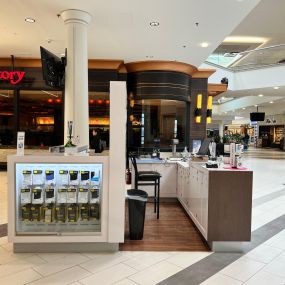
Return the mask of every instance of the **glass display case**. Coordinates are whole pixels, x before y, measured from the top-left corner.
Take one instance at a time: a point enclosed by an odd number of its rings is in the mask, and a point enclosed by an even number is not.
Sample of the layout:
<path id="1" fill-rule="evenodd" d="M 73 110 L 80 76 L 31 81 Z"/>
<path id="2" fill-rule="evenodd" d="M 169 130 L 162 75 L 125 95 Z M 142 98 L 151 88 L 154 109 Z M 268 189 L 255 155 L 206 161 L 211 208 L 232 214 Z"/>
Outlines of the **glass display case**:
<path id="1" fill-rule="evenodd" d="M 42 235 L 56 235 L 86 233 L 101 233 L 101 201 L 103 169 L 103 163 L 42 163 L 15 163 L 15 178 L 16 194 L 15 198 L 16 212 L 16 235 L 29 235 L 33 234 Z"/>

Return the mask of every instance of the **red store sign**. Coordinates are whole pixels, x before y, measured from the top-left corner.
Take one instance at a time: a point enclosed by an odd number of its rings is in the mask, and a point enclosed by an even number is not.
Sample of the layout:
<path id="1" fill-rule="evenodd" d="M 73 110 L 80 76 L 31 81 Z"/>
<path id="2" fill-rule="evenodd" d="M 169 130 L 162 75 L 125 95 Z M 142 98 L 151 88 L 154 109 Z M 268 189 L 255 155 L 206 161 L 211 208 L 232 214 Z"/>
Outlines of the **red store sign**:
<path id="1" fill-rule="evenodd" d="M 25 74 L 25 72 L 23 71 L 0 71 L 0 80 L 6 81 L 10 81 L 10 83 L 14 85 L 20 83 L 23 78 Z"/>

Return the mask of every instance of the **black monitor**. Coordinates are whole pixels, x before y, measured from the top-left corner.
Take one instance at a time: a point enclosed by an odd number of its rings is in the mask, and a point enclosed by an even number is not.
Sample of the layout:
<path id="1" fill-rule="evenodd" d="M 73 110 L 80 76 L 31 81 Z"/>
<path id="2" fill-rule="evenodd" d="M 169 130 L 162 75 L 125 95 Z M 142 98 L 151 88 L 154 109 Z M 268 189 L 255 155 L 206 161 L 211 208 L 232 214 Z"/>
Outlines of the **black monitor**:
<path id="1" fill-rule="evenodd" d="M 265 113 L 263 112 L 253 112 L 251 113 L 250 114 L 250 121 L 264 121 L 265 117 Z"/>
<path id="2" fill-rule="evenodd" d="M 212 140 L 207 138 L 205 139 L 204 139 L 200 148 L 197 154 L 198 155 L 208 155 L 209 153 L 209 146 L 211 141 Z"/>
<path id="3" fill-rule="evenodd" d="M 49 51 L 42 47 L 40 47 L 41 58 L 42 64 L 43 78 L 48 86 L 55 88 L 63 88 L 64 86 L 65 61 L 65 58 L 60 58 L 55 55 Z"/>

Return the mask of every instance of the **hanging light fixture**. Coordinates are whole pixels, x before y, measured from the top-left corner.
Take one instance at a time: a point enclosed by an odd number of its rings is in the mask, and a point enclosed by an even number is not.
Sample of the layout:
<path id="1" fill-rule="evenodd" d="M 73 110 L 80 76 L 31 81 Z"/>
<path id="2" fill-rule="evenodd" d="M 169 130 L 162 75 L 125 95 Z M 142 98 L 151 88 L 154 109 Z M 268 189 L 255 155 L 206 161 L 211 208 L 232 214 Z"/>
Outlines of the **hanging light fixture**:
<path id="1" fill-rule="evenodd" d="M 198 94 L 197 96 L 197 100 L 195 112 L 195 119 L 196 123 L 201 123 L 201 119 L 202 111 L 201 112 L 202 108 L 201 110 L 202 106 L 202 94 Z"/>
<path id="2" fill-rule="evenodd" d="M 212 104 L 213 100 L 212 96 L 208 96 L 207 105 L 207 116 L 206 121 L 207 123 L 211 123 L 212 121 Z"/>

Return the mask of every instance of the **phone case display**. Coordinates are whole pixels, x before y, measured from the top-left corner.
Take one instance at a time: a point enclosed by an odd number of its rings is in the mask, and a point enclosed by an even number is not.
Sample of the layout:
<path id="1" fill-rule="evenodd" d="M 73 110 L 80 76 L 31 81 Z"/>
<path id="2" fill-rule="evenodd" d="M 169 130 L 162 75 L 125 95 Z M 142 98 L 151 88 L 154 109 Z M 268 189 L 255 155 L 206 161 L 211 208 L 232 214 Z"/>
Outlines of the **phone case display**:
<path id="1" fill-rule="evenodd" d="M 54 222 L 55 218 L 55 208 L 53 204 L 49 205 L 48 205 L 44 207 L 43 208 L 43 219 L 45 223 L 50 223 Z"/>
<path id="2" fill-rule="evenodd" d="M 89 185 L 90 183 L 90 172 L 88 171 L 80 171 L 80 184 L 83 185 Z"/>
<path id="3" fill-rule="evenodd" d="M 44 180 L 43 171 L 41 170 L 33 170 L 33 177 L 32 182 L 33 180 L 33 185 L 40 185 L 44 184 Z"/>
<path id="4" fill-rule="evenodd" d="M 46 185 L 55 185 L 55 178 L 54 171 L 52 170 L 47 170 L 45 171 L 46 181 Z"/>
<path id="5" fill-rule="evenodd" d="M 67 210 L 68 222 L 69 222 L 73 223 L 78 221 L 78 214 L 79 210 L 78 209 L 78 205 L 74 204 L 70 204 L 72 205 L 69 205 Z"/>
<path id="6" fill-rule="evenodd" d="M 69 184 L 72 185 L 78 185 L 79 183 L 79 178 L 78 171 L 72 170 L 73 171 L 69 171 Z"/>
<path id="7" fill-rule="evenodd" d="M 33 187 L 32 194 L 32 204 L 43 204 L 44 199 L 43 194 L 43 189 L 40 187 L 35 187 L 34 189 Z"/>
<path id="8" fill-rule="evenodd" d="M 75 163 L 69 164 L 57 163 L 59 164 L 45 163 L 16 163 L 16 203 L 17 209 L 16 218 L 16 228 L 17 234 L 27 234 L 31 233 L 44 234 L 48 234 L 83 232 L 101 232 L 101 221 L 100 217 L 101 205 L 102 177 L 103 163 L 91 164 Z"/>
<path id="9" fill-rule="evenodd" d="M 66 202 L 69 203 L 77 203 L 77 189 L 73 187 L 71 187 L 67 189 L 67 195 Z"/>
<path id="10" fill-rule="evenodd" d="M 29 188 L 21 188 L 20 191 L 21 199 L 20 197 L 21 203 L 22 204 L 27 204 L 31 203 L 31 189 Z"/>
<path id="11" fill-rule="evenodd" d="M 46 204 L 50 204 L 55 203 L 55 189 L 53 188 L 45 188 L 45 197 L 44 199 Z"/>
<path id="12" fill-rule="evenodd" d="M 80 203 L 84 204 L 88 203 L 89 199 L 89 189 L 85 187 L 86 188 L 79 188 L 78 195 L 78 203 Z"/>
<path id="13" fill-rule="evenodd" d="M 68 185 L 69 183 L 69 177 L 68 170 L 60 170 L 59 173 L 59 185 Z"/>

